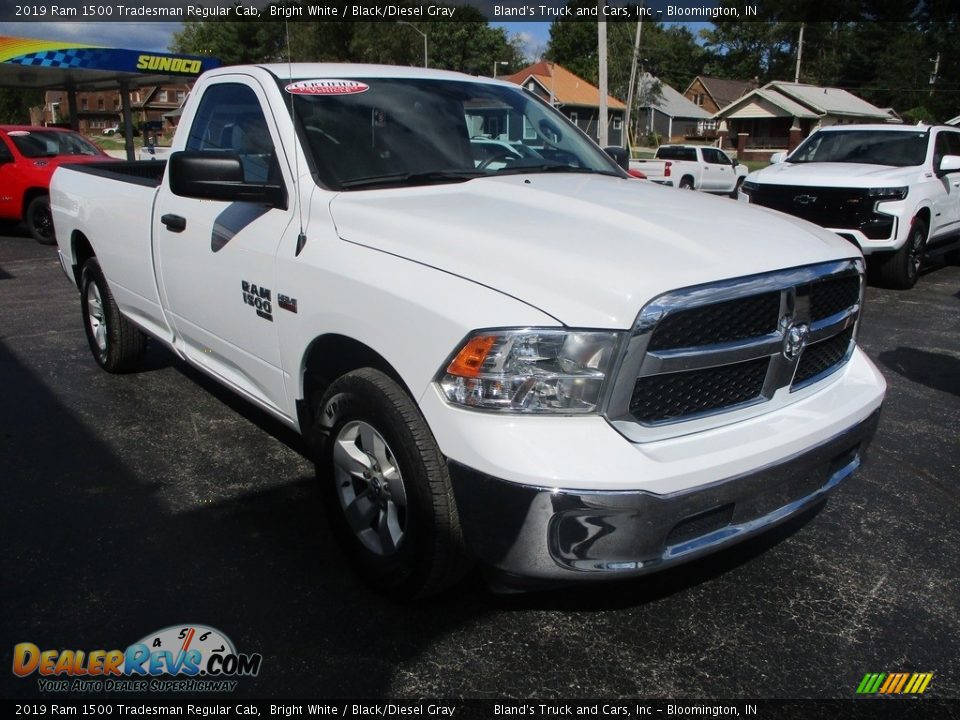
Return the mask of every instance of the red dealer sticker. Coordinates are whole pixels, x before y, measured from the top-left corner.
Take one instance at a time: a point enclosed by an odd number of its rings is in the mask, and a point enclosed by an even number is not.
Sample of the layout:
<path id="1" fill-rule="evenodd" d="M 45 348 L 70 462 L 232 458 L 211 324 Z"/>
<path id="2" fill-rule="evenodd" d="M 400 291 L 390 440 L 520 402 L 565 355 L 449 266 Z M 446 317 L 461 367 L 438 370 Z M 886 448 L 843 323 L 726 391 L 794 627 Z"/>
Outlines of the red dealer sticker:
<path id="1" fill-rule="evenodd" d="M 289 93 L 307 95 L 344 95 L 361 93 L 368 90 L 369 86 L 359 81 L 339 79 L 316 79 L 312 80 L 304 80 L 289 84 L 284 89 Z"/>

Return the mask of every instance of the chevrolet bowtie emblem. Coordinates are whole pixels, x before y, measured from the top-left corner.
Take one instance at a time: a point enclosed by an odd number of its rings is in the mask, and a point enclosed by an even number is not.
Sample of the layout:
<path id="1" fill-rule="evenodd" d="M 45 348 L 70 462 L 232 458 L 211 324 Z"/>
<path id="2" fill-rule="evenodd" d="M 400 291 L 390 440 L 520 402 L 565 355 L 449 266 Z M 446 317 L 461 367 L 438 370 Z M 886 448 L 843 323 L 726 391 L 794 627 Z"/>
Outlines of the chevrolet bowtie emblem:
<path id="1" fill-rule="evenodd" d="M 809 195 L 803 194 L 805 195 L 798 195 L 793 198 L 794 203 L 804 206 L 814 204 L 817 200 L 816 196 Z"/>

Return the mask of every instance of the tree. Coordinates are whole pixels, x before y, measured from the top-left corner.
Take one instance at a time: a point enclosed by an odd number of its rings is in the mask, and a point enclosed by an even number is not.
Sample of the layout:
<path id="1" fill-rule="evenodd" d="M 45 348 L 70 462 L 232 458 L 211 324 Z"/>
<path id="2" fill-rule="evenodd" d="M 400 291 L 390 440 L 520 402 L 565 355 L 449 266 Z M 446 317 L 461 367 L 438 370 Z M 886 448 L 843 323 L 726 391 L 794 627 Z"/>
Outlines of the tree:
<path id="1" fill-rule="evenodd" d="M 666 25 L 646 20 L 643 24 L 639 59 L 642 70 L 657 76 L 661 81 L 682 91 L 701 70 L 705 54 L 690 31 L 682 25 Z M 596 23 L 573 20 L 558 20 L 551 24 L 547 57 L 594 84 L 598 82 L 598 52 Z M 622 99 L 627 98 L 631 63 L 633 58 L 636 27 L 635 23 L 617 22 L 608 24 L 608 80 L 611 94 Z M 574 0 L 571 6 L 595 7 L 593 0 Z"/>
<path id="2" fill-rule="evenodd" d="M 356 62 L 419 66 L 423 61 L 422 38 L 413 27 L 427 34 L 429 66 L 475 74 L 490 74 L 496 61 L 506 61 L 516 70 L 523 62 L 522 54 L 516 45 L 511 43 L 503 29 L 491 27 L 479 11 L 469 6 L 457 7 L 457 22 L 437 22 L 411 23 L 414 27 L 388 22 L 337 22 L 304 20 L 289 24 L 290 59 L 294 61 L 325 62 Z M 172 49 L 177 52 L 214 55 L 227 65 L 287 60 L 287 31 L 283 22 L 204 22 L 188 23 L 175 36 Z"/>
<path id="3" fill-rule="evenodd" d="M 43 91 L 38 90 L 6 88 L 0 88 L 0 123 L 13 124 L 27 124 L 31 123 L 30 108 L 44 105 Z"/>
<path id="4" fill-rule="evenodd" d="M 256 18 L 237 21 L 206 21 L 186 22 L 181 30 L 174 34 L 170 49 L 174 52 L 201 55 L 208 55 L 218 58 L 225 65 L 281 61 L 286 59 L 286 34 L 283 22 L 262 21 Z"/>

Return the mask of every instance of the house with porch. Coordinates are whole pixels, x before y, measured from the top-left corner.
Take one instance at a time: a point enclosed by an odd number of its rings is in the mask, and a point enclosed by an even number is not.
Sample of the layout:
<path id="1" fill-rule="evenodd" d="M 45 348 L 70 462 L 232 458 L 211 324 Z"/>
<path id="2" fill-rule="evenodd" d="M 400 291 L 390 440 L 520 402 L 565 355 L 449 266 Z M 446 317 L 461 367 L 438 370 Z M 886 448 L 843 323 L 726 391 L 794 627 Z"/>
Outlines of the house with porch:
<path id="1" fill-rule="evenodd" d="M 723 147 L 736 149 L 740 160 L 766 160 L 774 153 L 792 150 L 817 127 L 849 123 L 884 123 L 890 121 L 891 115 L 885 110 L 877 107 L 844 89 L 775 81 L 750 92 L 716 112 L 713 117 L 718 123 L 718 133 L 723 139 Z"/>
<path id="2" fill-rule="evenodd" d="M 550 103 L 593 139 L 598 140 L 600 93 L 598 88 L 560 65 L 550 61 L 541 61 L 510 75 L 499 78 L 523 87 Z M 624 131 L 623 124 L 626 106 L 623 102 L 609 95 L 607 99 L 608 127 L 608 145 L 615 146 L 624 146 Z"/>

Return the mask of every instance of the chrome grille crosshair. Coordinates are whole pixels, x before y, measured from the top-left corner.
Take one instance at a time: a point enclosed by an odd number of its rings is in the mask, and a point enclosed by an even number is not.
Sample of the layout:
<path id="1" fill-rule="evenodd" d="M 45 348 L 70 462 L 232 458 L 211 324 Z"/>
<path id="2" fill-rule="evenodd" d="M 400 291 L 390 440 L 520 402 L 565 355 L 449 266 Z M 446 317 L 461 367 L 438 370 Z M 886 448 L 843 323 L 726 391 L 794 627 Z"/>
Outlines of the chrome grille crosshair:
<path id="1" fill-rule="evenodd" d="M 815 265 L 708 284 L 666 293 L 647 304 L 637 318 L 607 406 L 607 417 L 623 431 L 627 422 L 650 428 L 699 419 L 768 403 L 781 390 L 795 391 L 813 384 L 840 369 L 852 353 L 863 294 L 863 261 L 858 259 Z"/>

